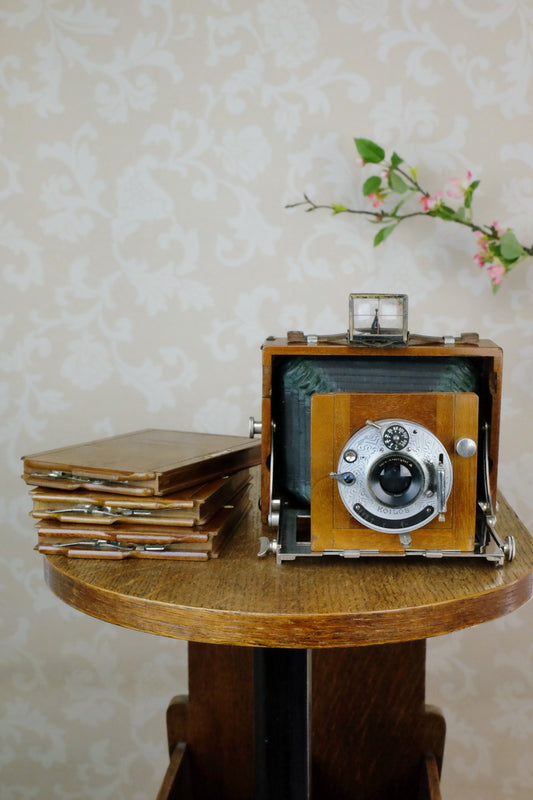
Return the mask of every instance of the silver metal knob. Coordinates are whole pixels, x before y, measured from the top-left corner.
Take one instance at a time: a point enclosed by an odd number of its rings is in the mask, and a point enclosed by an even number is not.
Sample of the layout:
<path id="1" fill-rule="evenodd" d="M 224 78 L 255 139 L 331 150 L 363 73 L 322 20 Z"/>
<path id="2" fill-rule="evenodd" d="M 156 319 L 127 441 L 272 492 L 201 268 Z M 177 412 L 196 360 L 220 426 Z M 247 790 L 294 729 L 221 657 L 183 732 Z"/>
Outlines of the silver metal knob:
<path id="1" fill-rule="evenodd" d="M 262 421 L 256 421 L 254 417 L 250 415 L 249 420 L 249 438 L 254 438 L 255 434 L 260 435 L 262 432 Z"/>
<path id="2" fill-rule="evenodd" d="M 279 548 L 278 542 L 275 540 L 271 540 L 265 536 L 261 536 L 259 542 L 259 550 L 257 554 L 258 557 L 264 557 L 270 553 L 277 553 Z"/>
<path id="3" fill-rule="evenodd" d="M 473 456 L 477 451 L 477 446 L 474 440 L 470 438 L 466 437 L 462 437 L 456 442 L 455 449 L 459 456 L 467 458 Z"/>
<path id="4" fill-rule="evenodd" d="M 505 557 L 507 561 L 512 561 L 516 554 L 516 544 L 514 536 L 506 536 L 505 541 L 503 549 Z"/>

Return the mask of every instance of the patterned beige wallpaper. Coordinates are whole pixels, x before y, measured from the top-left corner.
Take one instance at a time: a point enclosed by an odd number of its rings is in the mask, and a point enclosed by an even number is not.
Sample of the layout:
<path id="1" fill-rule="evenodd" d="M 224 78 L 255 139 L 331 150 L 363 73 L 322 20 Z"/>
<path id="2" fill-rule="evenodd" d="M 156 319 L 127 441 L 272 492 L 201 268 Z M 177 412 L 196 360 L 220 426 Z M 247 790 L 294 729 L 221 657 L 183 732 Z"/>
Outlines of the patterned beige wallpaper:
<path id="1" fill-rule="evenodd" d="M 260 344 L 266 335 L 297 328 L 321 334 L 345 329 L 349 291 L 405 292 L 410 296 L 410 330 L 438 334 L 477 330 L 505 347 L 505 375 L 500 486 L 528 525 L 533 523 L 531 418 L 533 331 L 533 261 L 517 266 L 494 297 L 487 278 L 474 262 L 475 240 L 470 232 L 427 218 L 401 228 L 376 250 L 372 246 L 373 228 L 364 220 L 284 209 L 307 191 L 318 201 L 359 204 L 361 178 L 352 137 L 365 135 L 401 152 L 432 191 L 471 170 L 481 181 L 474 210 L 481 221 L 512 226 L 526 244 L 532 240 L 533 192 L 533 2 L 527 0 L 118 0 L 4 0 L 0 9 L 0 153 L 1 337 L 0 439 L 2 446 L 0 585 L 2 594 L 0 668 L 0 781 L 4 800 L 41 798 L 139 800 L 154 796 L 165 762 L 164 711 L 170 696 L 185 689 L 185 645 L 111 627 L 66 608 L 44 586 L 41 558 L 32 551 L 34 540 L 26 488 L 19 476 L 21 454 L 149 426 L 246 434 L 249 414 L 259 415 Z M 465 800 L 529 800 L 533 783 L 533 683 L 532 606 L 527 606 L 504 620 L 429 642 L 428 700 L 444 708 L 448 723 L 443 796 Z"/>

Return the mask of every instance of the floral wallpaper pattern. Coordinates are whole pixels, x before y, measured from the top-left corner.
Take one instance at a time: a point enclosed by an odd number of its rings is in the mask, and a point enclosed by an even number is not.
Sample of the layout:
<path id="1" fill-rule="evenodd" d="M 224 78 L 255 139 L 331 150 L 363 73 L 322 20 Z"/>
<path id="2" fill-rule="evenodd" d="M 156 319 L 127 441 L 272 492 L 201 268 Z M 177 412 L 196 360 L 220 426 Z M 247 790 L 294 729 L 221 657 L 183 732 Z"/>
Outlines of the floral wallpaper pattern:
<path id="1" fill-rule="evenodd" d="M 504 346 L 505 364 L 500 486 L 527 525 L 533 524 L 531 421 L 533 334 L 533 265 L 527 262 L 506 278 L 496 298 L 474 260 L 475 240 L 432 219 L 411 223 L 374 251 L 372 226 L 364 221 L 285 209 L 306 191 L 316 199 L 354 205 L 360 198 L 360 174 L 355 161 L 353 136 L 366 136 L 402 153 L 434 188 L 471 170 L 480 179 L 475 212 L 514 228 L 522 241 L 532 241 L 533 191 L 533 2 L 527 0 L 209 0 L 4 0 L 0 9 L 0 409 L 2 546 L 0 552 L 0 783 L 4 800 L 104 798 L 139 800 L 155 795 L 166 764 L 164 714 L 169 697 L 186 689 L 186 644 L 116 628 L 72 611 L 55 598 L 44 583 L 19 462 L 22 454 L 143 427 L 169 427 L 246 435 L 248 416 L 260 411 L 260 345 L 265 336 L 296 328 L 321 334 L 346 329 L 349 291 L 389 291 L 409 294 L 411 331 L 440 334 L 476 330 Z M 533 781 L 533 648 L 530 635 L 533 607 L 528 605 L 504 619 L 429 642 L 428 701 L 442 707 L 449 722 L 443 781 L 444 797 L 529 800 Z"/>

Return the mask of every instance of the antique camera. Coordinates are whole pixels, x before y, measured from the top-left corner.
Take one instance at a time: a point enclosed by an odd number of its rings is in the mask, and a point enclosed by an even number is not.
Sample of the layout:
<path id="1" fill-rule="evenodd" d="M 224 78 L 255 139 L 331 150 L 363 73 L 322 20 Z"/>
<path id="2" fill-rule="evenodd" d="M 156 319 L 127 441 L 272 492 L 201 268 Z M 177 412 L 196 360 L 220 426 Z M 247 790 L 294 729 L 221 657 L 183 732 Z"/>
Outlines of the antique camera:
<path id="1" fill-rule="evenodd" d="M 497 345 L 474 334 L 430 338 L 408 334 L 406 295 L 354 294 L 350 296 L 349 330 L 341 335 L 312 336 L 293 331 L 285 339 L 269 338 L 262 346 L 263 374 L 262 423 L 251 420 L 250 435 L 262 433 L 261 520 L 276 529 L 276 537 L 262 537 L 259 555 L 275 551 L 278 563 L 301 556 L 339 556 L 354 558 L 369 556 L 481 557 L 500 565 L 514 557 L 514 542 L 511 537 L 502 542 L 495 531 L 495 516 L 503 351 Z"/>

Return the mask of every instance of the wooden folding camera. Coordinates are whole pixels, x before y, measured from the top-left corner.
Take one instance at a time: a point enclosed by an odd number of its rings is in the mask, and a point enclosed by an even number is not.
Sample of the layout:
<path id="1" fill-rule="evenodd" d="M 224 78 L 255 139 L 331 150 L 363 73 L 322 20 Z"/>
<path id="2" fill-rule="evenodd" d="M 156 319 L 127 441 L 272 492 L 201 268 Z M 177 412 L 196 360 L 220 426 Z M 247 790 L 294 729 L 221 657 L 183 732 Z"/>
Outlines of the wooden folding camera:
<path id="1" fill-rule="evenodd" d="M 418 555 L 427 557 L 460 556 L 483 557 L 500 565 L 514 556 L 514 541 L 501 541 L 495 530 L 495 517 L 503 350 L 490 340 L 479 340 L 476 334 L 433 338 L 407 334 L 407 297 L 400 295 L 350 295 L 350 327 L 346 335 L 310 336 L 291 331 L 285 339 L 269 338 L 263 345 L 263 381 L 262 424 L 251 420 L 251 434 L 262 431 L 261 509 L 263 522 L 277 529 L 276 539 L 262 538 L 260 556 L 272 549 L 280 562 L 300 556 L 337 555 L 345 557 Z"/>

